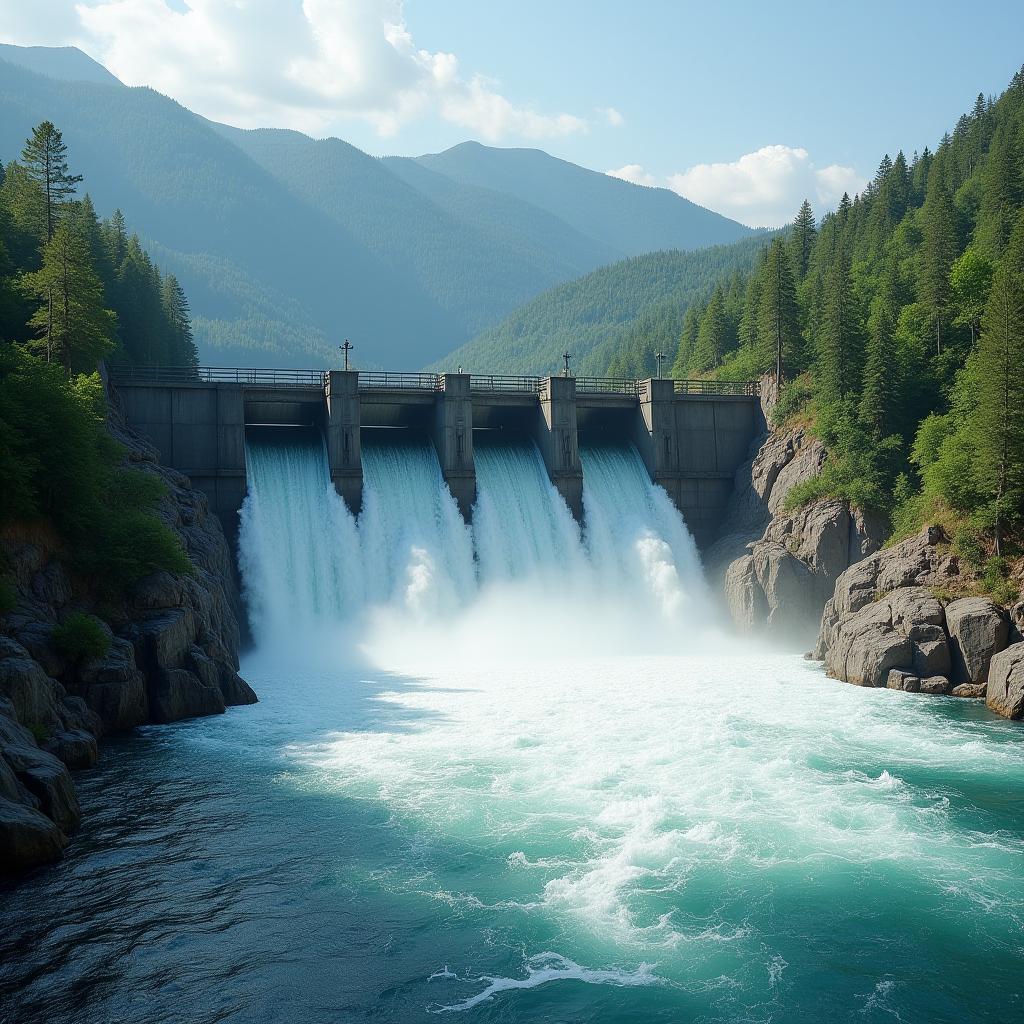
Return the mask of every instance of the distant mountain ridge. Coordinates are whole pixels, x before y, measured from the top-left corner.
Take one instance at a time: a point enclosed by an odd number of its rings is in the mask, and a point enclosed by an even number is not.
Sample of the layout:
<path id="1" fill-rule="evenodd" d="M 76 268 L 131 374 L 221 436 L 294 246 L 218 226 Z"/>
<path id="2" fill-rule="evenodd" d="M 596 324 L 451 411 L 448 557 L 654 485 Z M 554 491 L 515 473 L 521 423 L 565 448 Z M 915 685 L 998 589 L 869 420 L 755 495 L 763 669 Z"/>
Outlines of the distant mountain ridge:
<path id="1" fill-rule="evenodd" d="M 374 158 L 338 139 L 317 140 L 285 130 L 243 131 L 208 121 L 149 88 L 129 88 L 77 49 L 2 47 L 0 51 L 0 160 L 16 159 L 33 124 L 49 119 L 65 133 L 74 172 L 82 174 L 101 215 L 118 202 L 164 269 L 177 274 L 191 299 L 201 360 L 215 364 L 324 365 L 337 359 L 335 346 L 348 336 L 355 344 L 360 365 L 412 368 L 434 361 L 548 289 L 651 246 L 690 249 L 750 235 L 750 230 L 667 192 L 632 185 L 531 150 L 499 150 L 470 143 L 422 159 Z"/>

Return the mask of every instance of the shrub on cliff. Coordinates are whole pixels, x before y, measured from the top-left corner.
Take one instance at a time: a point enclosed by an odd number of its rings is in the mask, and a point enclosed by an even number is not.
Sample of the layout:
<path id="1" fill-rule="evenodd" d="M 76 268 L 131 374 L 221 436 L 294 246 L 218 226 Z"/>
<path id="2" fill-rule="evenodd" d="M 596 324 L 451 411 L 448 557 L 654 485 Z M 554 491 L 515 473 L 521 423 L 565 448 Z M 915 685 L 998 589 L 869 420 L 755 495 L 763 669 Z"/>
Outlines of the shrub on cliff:
<path id="1" fill-rule="evenodd" d="M 52 523 L 66 547 L 70 565 L 92 576 L 100 590 L 115 596 L 136 579 L 160 568 L 179 573 L 190 570 L 189 562 L 176 536 L 152 513 L 163 491 L 161 482 L 149 473 L 121 468 L 122 450 L 105 429 L 105 398 L 97 373 L 70 378 L 63 369 L 10 345 L 0 343 L 0 522 L 44 520 Z"/>
<path id="2" fill-rule="evenodd" d="M 92 660 L 104 657 L 110 649 L 110 637 L 96 617 L 80 613 L 73 613 L 54 629 L 51 639 L 55 648 L 66 657 L 73 659 Z"/>

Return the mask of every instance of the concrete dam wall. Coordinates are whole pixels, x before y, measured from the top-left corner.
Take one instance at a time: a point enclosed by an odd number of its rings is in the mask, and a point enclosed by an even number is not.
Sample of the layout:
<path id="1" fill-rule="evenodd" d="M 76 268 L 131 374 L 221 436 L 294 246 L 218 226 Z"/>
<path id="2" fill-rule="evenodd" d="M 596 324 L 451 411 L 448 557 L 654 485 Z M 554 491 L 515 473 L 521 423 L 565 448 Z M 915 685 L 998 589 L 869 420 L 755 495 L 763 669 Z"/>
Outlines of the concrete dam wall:
<path id="1" fill-rule="evenodd" d="M 111 378 L 128 422 L 159 449 L 163 463 L 189 476 L 207 496 L 230 538 L 238 537 L 238 513 L 246 492 L 245 429 L 260 426 L 302 426 L 319 428 L 325 437 L 332 482 L 354 514 L 361 508 L 363 479 L 361 441 L 365 431 L 413 430 L 432 439 L 444 478 L 464 517 L 469 521 L 476 496 L 474 436 L 485 430 L 534 440 L 552 482 L 578 520 L 583 520 L 583 475 L 579 444 L 633 443 L 653 481 L 666 489 L 701 548 L 712 540 L 732 490 L 735 471 L 749 456 L 750 445 L 765 427 L 755 385 L 717 382 L 556 377 L 545 378 L 331 371 L 126 368 L 113 370 Z"/>

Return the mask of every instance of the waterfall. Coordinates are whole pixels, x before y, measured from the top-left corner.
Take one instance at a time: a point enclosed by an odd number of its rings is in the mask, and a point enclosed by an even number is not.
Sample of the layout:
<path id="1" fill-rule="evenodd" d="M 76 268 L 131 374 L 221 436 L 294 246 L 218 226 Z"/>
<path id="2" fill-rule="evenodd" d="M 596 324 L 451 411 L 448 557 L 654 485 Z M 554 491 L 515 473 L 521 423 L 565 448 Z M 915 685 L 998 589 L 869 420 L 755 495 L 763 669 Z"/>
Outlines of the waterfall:
<path id="1" fill-rule="evenodd" d="M 274 642 L 296 634 L 316 631 L 348 617 L 364 602 L 359 540 L 352 516 L 331 483 L 323 438 L 319 431 L 288 427 L 284 428 L 249 428 L 246 447 L 248 493 L 241 510 L 239 543 L 240 567 L 253 635 Z"/>
<path id="2" fill-rule="evenodd" d="M 478 494 L 471 528 L 463 522 L 428 439 L 405 431 L 365 431 L 363 441 L 364 497 L 358 522 L 335 493 L 329 477 L 323 440 L 317 433 L 286 429 L 252 431 L 246 443 L 250 491 L 242 510 L 241 567 L 255 637 L 274 643 L 348 625 L 372 647 L 421 655 L 457 651 L 511 658 L 527 647 L 535 653 L 564 651 L 568 645 L 590 652 L 618 650 L 670 651 L 690 642 L 697 626 L 706 626 L 709 604 L 696 549 L 683 520 L 663 490 L 652 484 L 635 449 L 628 445 L 583 447 L 585 528 L 581 529 L 550 482 L 533 441 L 480 431 L 474 441 Z"/>

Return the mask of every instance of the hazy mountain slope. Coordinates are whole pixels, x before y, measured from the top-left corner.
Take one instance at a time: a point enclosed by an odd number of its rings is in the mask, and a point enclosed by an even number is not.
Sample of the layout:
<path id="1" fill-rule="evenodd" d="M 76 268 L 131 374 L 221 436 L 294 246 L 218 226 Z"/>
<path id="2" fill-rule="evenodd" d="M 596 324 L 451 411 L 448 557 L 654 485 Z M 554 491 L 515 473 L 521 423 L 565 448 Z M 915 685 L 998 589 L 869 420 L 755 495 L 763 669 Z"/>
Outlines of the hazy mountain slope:
<path id="1" fill-rule="evenodd" d="M 392 172 L 387 164 L 338 139 L 315 140 L 296 132 L 280 130 L 245 131 L 218 125 L 217 129 L 292 192 L 336 222 L 389 267 L 415 283 L 466 330 L 463 337 L 486 326 L 557 281 L 570 279 L 620 255 L 582 236 L 557 218 L 520 202 L 492 193 L 494 206 L 505 208 L 493 212 L 476 196 L 483 191 L 455 184 L 420 168 L 421 176 L 438 179 L 442 189 L 418 189 Z M 469 202 L 435 202 L 435 196 L 446 188 L 475 194 Z"/>
<path id="2" fill-rule="evenodd" d="M 467 371 L 545 374 L 559 370 L 562 352 L 567 349 L 574 355 L 573 369 L 580 375 L 604 373 L 621 338 L 641 315 L 673 306 L 681 313 L 691 301 L 702 298 L 723 273 L 751 267 L 767 236 L 759 234 L 729 246 L 718 246 L 692 252 L 666 251 L 635 257 L 601 268 L 577 280 L 556 286 L 434 364 L 440 370 L 462 365 Z"/>
<path id="3" fill-rule="evenodd" d="M 418 157 L 415 162 L 459 182 L 504 192 L 553 213 L 583 233 L 601 241 L 627 255 L 674 248 L 689 249 L 731 242 L 750 235 L 751 229 L 694 204 L 669 190 L 643 187 L 577 166 L 535 149 L 498 149 L 467 141 L 442 153 Z"/>
<path id="4" fill-rule="evenodd" d="M 9 44 L 0 44 L 0 59 L 46 76 L 66 81 L 78 81 L 98 84 L 121 85 L 120 81 L 101 65 L 76 47 L 45 47 L 39 46 L 25 47 Z"/>
<path id="5" fill-rule="evenodd" d="M 5 160 L 17 155 L 32 125 L 48 117 L 62 128 L 76 171 L 83 174 L 101 213 L 110 213 L 116 200 L 167 268 L 180 275 L 197 315 L 197 336 L 204 361 L 294 365 L 331 359 L 333 345 L 347 335 L 359 340 L 363 362 L 415 367 L 467 331 L 398 270 L 387 266 L 336 223 L 296 196 L 202 119 L 152 90 L 100 84 L 59 82 L 0 61 L 0 154 Z"/>

